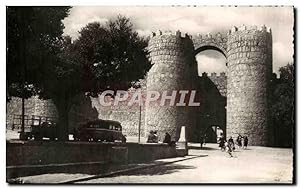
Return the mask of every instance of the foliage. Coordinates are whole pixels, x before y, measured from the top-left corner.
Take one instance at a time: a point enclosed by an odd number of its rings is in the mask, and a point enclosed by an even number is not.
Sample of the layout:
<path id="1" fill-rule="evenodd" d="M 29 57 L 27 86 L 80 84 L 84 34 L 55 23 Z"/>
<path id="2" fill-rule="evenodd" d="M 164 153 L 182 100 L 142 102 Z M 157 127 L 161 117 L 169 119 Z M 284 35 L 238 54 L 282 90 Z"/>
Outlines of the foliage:
<path id="1" fill-rule="evenodd" d="M 279 69 L 280 74 L 280 78 L 272 81 L 273 83 L 271 97 L 271 103 L 270 108 L 271 116 L 273 120 L 273 127 L 284 141 L 279 142 L 282 143 L 290 143 L 287 145 L 291 145 L 292 133 L 295 122 L 294 121 L 295 117 L 294 113 L 295 109 L 295 80 L 294 64 L 289 64 Z M 285 136 L 287 137 L 282 137 Z"/>
<path id="2" fill-rule="evenodd" d="M 150 67 L 150 63 L 148 61 L 146 48 L 147 44 L 147 40 L 139 37 L 137 32 L 133 31 L 133 26 L 127 17 L 118 16 L 116 20 L 112 20 L 107 23 L 107 25 L 102 25 L 97 22 L 91 23 L 81 29 L 79 38 L 74 42 L 80 59 L 83 65 L 85 71 L 84 80 L 91 81 L 85 85 L 83 90 L 90 93 L 92 95 L 107 89 L 116 90 L 128 89 L 132 84 L 132 82 L 136 82 L 140 79 L 143 78 Z"/>
<path id="3" fill-rule="evenodd" d="M 280 78 L 273 92 L 274 99 L 276 99 L 277 100 L 273 102 L 272 109 L 272 114 L 276 121 L 280 121 L 283 125 L 287 127 L 289 126 L 293 126 L 294 120 L 294 111 L 295 99 L 294 95 L 295 91 L 294 86 L 294 64 L 288 64 L 287 66 L 281 67 L 279 71 L 280 73 Z"/>
<path id="4" fill-rule="evenodd" d="M 49 57 L 55 56 L 55 45 L 61 38 L 64 26 L 61 21 L 64 18 L 68 15 L 70 7 L 7 7 L 7 90 L 8 96 L 15 96 L 28 98 L 32 95 L 37 93 L 34 87 L 38 83 L 40 78 L 43 73 L 38 70 L 44 67 L 48 67 L 48 64 L 51 64 Z"/>

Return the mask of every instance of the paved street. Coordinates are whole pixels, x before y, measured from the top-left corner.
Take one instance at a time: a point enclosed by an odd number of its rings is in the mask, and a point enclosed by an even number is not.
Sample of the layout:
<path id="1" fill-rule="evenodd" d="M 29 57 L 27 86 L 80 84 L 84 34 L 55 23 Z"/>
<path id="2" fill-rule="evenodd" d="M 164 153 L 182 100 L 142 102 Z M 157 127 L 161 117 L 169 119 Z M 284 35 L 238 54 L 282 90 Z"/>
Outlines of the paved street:
<path id="1" fill-rule="evenodd" d="M 292 149 L 257 147 L 250 147 L 246 150 L 237 150 L 234 154 L 234 158 L 230 158 L 228 154 L 217 149 L 217 144 L 207 144 L 204 150 L 199 150 L 198 145 L 192 144 L 191 155 L 209 155 L 207 156 L 183 161 L 172 164 L 165 165 L 133 173 L 114 177 L 102 178 L 81 182 L 82 183 L 292 183 Z"/>
<path id="2" fill-rule="evenodd" d="M 136 183 L 291 183 L 293 166 L 292 155 L 293 157 L 292 149 L 284 148 L 255 147 L 251 146 L 246 150 L 237 150 L 233 153 L 234 157 L 230 158 L 228 154 L 219 150 L 216 144 L 208 144 L 202 149 L 199 148 L 199 144 L 189 144 L 190 148 L 189 155 L 200 156 L 195 158 L 164 165 L 162 165 L 133 172 L 126 173 L 122 173 L 118 176 L 112 176 L 83 181 L 78 183 Z M 19 178 L 25 183 L 57 183 L 75 179 L 94 176 L 89 174 L 54 173 L 52 174 L 44 174 Z M 179 158 L 168 158 L 170 159 L 157 160 L 163 162 L 175 162 L 173 161 Z"/>

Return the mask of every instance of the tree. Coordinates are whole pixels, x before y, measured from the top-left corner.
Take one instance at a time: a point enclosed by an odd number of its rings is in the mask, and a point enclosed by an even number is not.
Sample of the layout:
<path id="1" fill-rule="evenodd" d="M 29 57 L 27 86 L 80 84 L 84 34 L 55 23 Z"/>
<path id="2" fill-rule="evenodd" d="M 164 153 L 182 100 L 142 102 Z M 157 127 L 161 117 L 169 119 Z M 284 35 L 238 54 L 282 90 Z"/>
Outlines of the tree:
<path id="1" fill-rule="evenodd" d="M 32 86 L 38 79 L 40 75 L 39 69 L 49 63 L 49 55 L 55 55 L 51 52 L 54 44 L 61 39 L 63 32 L 64 25 L 60 21 L 68 15 L 70 7 L 7 7 L 7 88 L 8 96 L 29 97 L 35 92 Z"/>
<path id="2" fill-rule="evenodd" d="M 78 95 L 83 93 L 89 96 L 95 96 L 107 89 L 114 90 L 126 90 L 135 82 L 144 77 L 150 66 L 145 48 L 147 45 L 147 41 L 139 37 L 137 33 L 133 30 L 133 26 L 127 17 L 118 16 L 116 20 L 112 20 L 106 26 L 96 22 L 92 23 L 81 29 L 79 38 L 71 43 L 70 37 L 65 37 L 59 45 L 61 50 L 56 61 L 53 61 L 52 67 L 43 75 L 46 79 L 40 79 L 41 83 L 40 88 L 44 95 L 52 99 L 56 106 L 58 111 L 59 117 L 60 139 L 66 141 L 68 132 L 68 116 L 73 103 L 73 99 Z"/>
<path id="3" fill-rule="evenodd" d="M 56 55 L 54 46 L 60 39 L 62 35 L 64 26 L 61 21 L 64 18 L 68 15 L 70 7 L 7 7 L 7 82 L 7 101 L 12 96 L 22 97 L 22 131 L 20 135 L 21 139 L 24 132 L 24 114 L 25 110 L 24 99 L 40 92 L 36 88 L 39 83 L 39 79 L 43 73 L 39 71 L 42 68 L 47 67 L 51 64 L 53 59 L 52 57 Z"/>
<path id="4" fill-rule="evenodd" d="M 59 130 L 59 140 L 68 140 L 68 114 L 72 105 L 75 96 L 82 93 L 94 96 L 107 89 L 116 90 L 127 89 L 136 81 L 144 77 L 150 66 L 147 56 L 147 52 L 145 48 L 147 45 L 147 40 L 139 37 L 137 32 L 133 31 L 133 26 L 127 17 L 118 16 L 116 20 L 111 20 L 105 25 L 101 25 L 97 22 L 89 24 L 85 27 L 81 29 L 79 38 L 74 41 L 68 36 L 62 38 L 62 33 L 63 25 L 60 21 L 68 15 L 69 7 L 14 7 L 8 9 L 8 52 L 7 73 L 9 76 L 7 80 L 8 95 L 25 97 L 25 88 L 28 93 L 27 97 L 37 93 L 42 98 L 48 98 L 52 99 L 58 111 L 59 118 L 58 122 Z"/>
<path id="5" fill-rule="evenodd" d="M 100 92 L 109 88 L 111 90 L 125 90 L 129 88 L 133 82 L 144 77 L 146 73 L 150 68 L 150 64 L 147 58 L 147 53 L 146 48 L 148 44 L 148 40 L 139 37 L 137 32 L 133 31 L 133 26 L 129 19 L 119 15 L 116 20 L 112 20 L 107 23 L 107 25 L 102 25 L 96 22 L 88 24 L 87 26 L 81 29 L 80 36 L 76 42 L 78 53 L 83 64 L 84 64 L 85 74 L 85 80 L 91 81 L 89 85 L 85 85 L 85 90 L 91 94 Z"/>
<path id="6" fill-rule="evenodd" d="M 294 93 L 295 95 L 295 83 L 294 79 L 295 74 L 294 69 L 294 64 L 289 64 L 279 69 L 280 74 L 280 78 L 272 80 L 273 84 L 271 96 L 271 115 L 273 122 L 273 126 L 275 130 L 275 138 L 277 145 L 290 146 L 292 145 L 292 140 L 293 128 L 295 123 L 294 120 L 295 116 L 294 114 L 295 98 Z"/>

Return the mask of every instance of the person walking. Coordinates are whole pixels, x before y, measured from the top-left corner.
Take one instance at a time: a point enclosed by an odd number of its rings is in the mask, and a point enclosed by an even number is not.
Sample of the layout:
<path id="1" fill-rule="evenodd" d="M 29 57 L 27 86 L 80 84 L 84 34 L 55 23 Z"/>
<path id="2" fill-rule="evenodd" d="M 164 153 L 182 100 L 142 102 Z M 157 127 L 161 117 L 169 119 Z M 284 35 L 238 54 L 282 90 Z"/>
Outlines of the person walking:
<path id="1" fill-rule="evenodd" d="M 223 151 L 225 150 L 225 139 L 223 135 L 221 133 L 221 137 L 220 137 L 218 142 L 219 144 L 220 149 Z"/>
<path id="2" fill-rule="evenodd" d="M 248 137 L 246 136 L 244 136 L 244 146 L 243 144 L 244 148 L 245 149 L 246 149 L 248 144 Z"/>
<path id="3" fill-rule="evenodd" d="M 203 135 L 201 135 L 199 141 L 200 139 L 199 143 L 200 141 L 200 148 L 203 148 L 203 145 L 205 140 Z"/>
<path id="4" fill-rule="evenodd" d="M 241 137 L 242 149 L 244 149 L 244 137 Z"/>
<path id="5" fill-rule="evenodd" d="M 204 134 L 203 139 L 203 145 L 206 145 L 206 138 L 207 138 L 206 134 Z"/>
<path id="6" fill-rule="evenodd" d="M 234 141 L 232 137 L 233 136 L 231 136 L 228 141 L 228 144 L 232 150 L 235 150 Z"/>
<path id="7" fill-rule="evenodd" d="M 237 140 L 236 140 L 239 150 L 242 146 L 242 142 L 241 135 L 238 135 Z"/>
<path id="8" fill-rule="evenodd" d="M 229 157 L 233 157 L 232 152 L 233 151 L 230 144 L 228 143 L 230 142 L 225 142 L 225 148 L 226 152 L 231 156 Z"/>

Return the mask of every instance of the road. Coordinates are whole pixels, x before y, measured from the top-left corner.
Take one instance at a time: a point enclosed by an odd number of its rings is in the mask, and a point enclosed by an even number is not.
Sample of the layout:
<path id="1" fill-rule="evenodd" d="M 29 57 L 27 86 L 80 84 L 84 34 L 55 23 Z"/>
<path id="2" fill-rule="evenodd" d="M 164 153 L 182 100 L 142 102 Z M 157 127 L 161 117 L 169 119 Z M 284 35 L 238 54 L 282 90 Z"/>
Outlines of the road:
<path id="1" fill-rule="evenodd" d="M 276 148 L 252 146 L 245 150 L 238 149 L 233 153 L 234 157 L 232 158 L 226 153 L 218 149 L 217 144 L 208 144 L 202 149 L 200 149 L 199 144 L 189 144 L 189 155 L 201 156 L 196 158 L 159 166 L 138 171 L 119 174 L 121 175 L 83 181 L 77 183 L 111 183 L 115 184 L 120 183 L 292 183 L 293 167 L 293 151 L 289 148 Z M 58 183 L 64 181 L 93 175 L 81 173 L 77 174 L 67 173 L 46 174 L 29 176 L 19 178 L 25 183 Z M 172 161 L 172 157 L 171 159 L 166 159 L 163 161 Z"/>
<path id="2" fill-rule="evenodd" d="M 207 144 L 204 149 L 200 149 L 197 144 L 192 144 L 189 154 L 194 155 L 208 155 L 206 156 L 152 168 L 140 171 L 114 177 L 100 178 L 79 183 L 292 183 L 292 178 L 293 162 L 292 158 L 293 156 L 292 149 L 260 147 L 250 147 L 246 150 L 235 150 L 233 158 L 230 158 L 228 154 L 219 150 L 215 144 Z"/>

